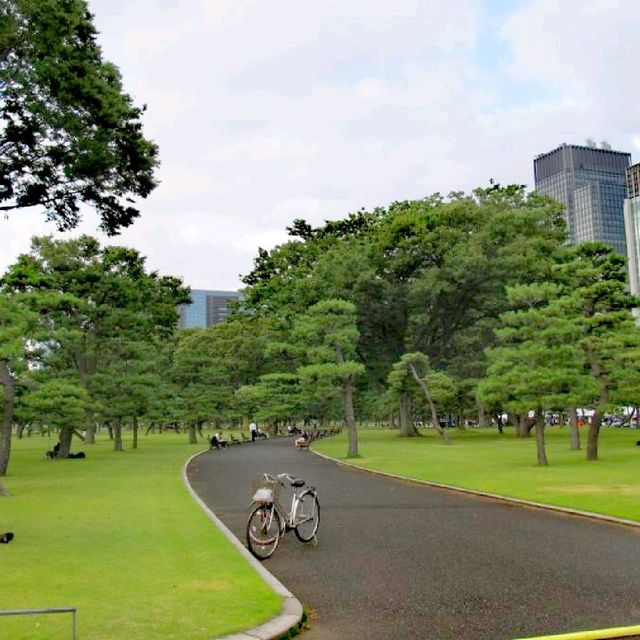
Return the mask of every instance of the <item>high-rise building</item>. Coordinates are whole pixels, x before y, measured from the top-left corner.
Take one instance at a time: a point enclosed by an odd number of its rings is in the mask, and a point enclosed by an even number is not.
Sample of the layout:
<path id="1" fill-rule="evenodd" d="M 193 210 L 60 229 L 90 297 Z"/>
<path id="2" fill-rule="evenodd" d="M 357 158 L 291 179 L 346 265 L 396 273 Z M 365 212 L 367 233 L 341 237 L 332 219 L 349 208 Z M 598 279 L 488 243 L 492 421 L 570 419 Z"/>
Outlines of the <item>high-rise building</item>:
<path id="1" fill-rule="evenodd" d="M 192 289 L 191 294 L 192 304 L 179 305 L 179 321 L 178 325 L 180 329 L 199 328 L 205 328 L 219 323 L 226 319 L 230 312 L 229 303 L 240 300 L 241 294 L 236 291 L 202 290 Z"/>
<path id="2" fill-rule="evenodd" d="M 537 156 L 534 161 L 535 188 L 539 192 L 550 196 L 564 204 L 570 244 L 588 241 L 600 241 L 610 245 L 619 253 L 625 255 L 627 251 L 623 208 L 626 188 L 626 170 L 632 161 L 629 153 L 612 150 L 609 144 L 604 142 L 598 148 L 593 141 L 588 141 L 588 146 L 583 146 L 563 144 L 554 150 Z"/>
<path id="3" fill-rule="evenodd" d="M 633 295 L 640 296 L 640 162 L 629 167 L 626 172 L 626 177 L 627 197 L 624 203 L 624 215 L 626 232 L 630 291 Z"/>

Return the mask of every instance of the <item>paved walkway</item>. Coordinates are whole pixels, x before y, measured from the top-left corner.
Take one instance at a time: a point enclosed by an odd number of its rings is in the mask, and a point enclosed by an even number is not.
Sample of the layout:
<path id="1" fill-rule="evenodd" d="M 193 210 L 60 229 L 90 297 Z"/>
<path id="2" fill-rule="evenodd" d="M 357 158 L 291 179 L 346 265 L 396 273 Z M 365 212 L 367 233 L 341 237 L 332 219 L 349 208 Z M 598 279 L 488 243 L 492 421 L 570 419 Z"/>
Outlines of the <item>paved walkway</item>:
<path id="1" fill-rule="evenodd" d="M 292 533 L 286 536 L 273 557 L 264 565 L 313 612 L 312 629 L 303 636 L 310 640 L 414 640 L 419 639 L 494 640 L 598 628 L 640 624 L 640 530 L 509 505 L 349 470 L 306 451 L 294 450 L 292 440 L 285 438 L 240 446 L 199 456 L 189 467 L 188 474 L 193 488 L 239 538 L 243 540 L 252 480 L 263 472 L 296 474 L 318 488 L 322 515 L 317 546 L 300 544 Z"/>

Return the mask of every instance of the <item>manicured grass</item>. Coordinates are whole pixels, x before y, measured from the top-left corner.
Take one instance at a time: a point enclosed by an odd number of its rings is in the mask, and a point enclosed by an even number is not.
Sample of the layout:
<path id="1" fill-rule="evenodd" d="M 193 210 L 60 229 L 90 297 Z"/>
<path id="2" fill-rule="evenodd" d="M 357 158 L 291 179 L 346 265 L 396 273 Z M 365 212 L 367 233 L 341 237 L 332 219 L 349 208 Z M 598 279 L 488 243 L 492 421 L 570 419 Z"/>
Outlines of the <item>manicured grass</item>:
<path id="1" fill-rule="evenodd" d="M 511 428 L 502 437 L 493 429 L 471 429 L 465 432 L 449 431 L 452 442 L 450 446 L 444 445 L 433 430 L 423 430 L 423 438 L 400 438 L 397 431 L 366 429 L 359 430 L 361 457 L 351 460 L 355 465 L 401 475 L 406 477 L 437 482 L 550 504 L 590 511 L 640 521 L 640 447 L 634 445 L 640 438 L 640 430 L 603 428 L 600 438 L 600 461 L 590 462 L 585 461 L 585 451 L 569 451 L 569 429 L 548 429 L 547 437 L 548 467 L 536 466 L 535 438 L 516 439 Z M 339 459 L 346 459 L 346 434 L 313 443 L 313 449 Z M 586 432 L 581 434 L 585 446 Z"/>
<path id="2" fill-rule="evenodd" d="M 109 440 L 73 448 L 87 451 L 87 459 L 44 461 L 44 451 L 53 447 L 54 440 L 36 436 L 15 441 L 8 477 L 1 479 L 12 495 L 7 498 L 0 497 L 0 531 L 13 530 L 17 538 L 8 545 L 0 545 L 0 609 L 13 609 L 73 606 L 78 607 L 78 637 L 84 640 L 176 640 L 206 639 L 259 624 L 279 613 L 281 602 L 194 503 L 182 481 L 181 470 L 184 462 L 207 444 L 189 445 L 185 434 L 167 433 L 140 437 L 140 449 L 131 450 L 125 438 L 125 452 L 115 453 Z M 52 640 L 70 637 L 70 615 L 43 615 L 0 618 L 0 637 L 15 640 Z"/>

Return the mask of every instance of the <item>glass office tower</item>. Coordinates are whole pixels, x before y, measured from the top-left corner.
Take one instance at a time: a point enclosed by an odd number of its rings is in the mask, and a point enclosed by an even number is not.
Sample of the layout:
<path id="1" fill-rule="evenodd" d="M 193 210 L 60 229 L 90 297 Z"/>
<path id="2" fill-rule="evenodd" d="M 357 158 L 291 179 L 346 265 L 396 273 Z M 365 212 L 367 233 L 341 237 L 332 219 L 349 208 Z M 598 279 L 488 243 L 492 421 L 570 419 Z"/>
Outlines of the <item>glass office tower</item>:
<path id="1" fill-rule="evenodd" d="M 629 272 L 630 291 L 633 295 L 640 296 L 640 183 L 640 162 L 628 168 L 626 174 L 627 196 L 624 205 L 624 213 L 627 243 L 627 252 L 629 260 L 628 266 Z"/>
<path id="2" fill-rule="evenodd" d="M 539 192 L 550 196 L 564 204 L 570 243 L 601 241 L 613 246 L 617 252 L 626 255 L 627 250 L 624 217 L 624 203 L 626 192 L 626 171 L 631 161 L 631 154 L 613 150 L 604 142 L 602 147 L 569 145 L 564 144 L 550 152 L 538 156 L 534 161 L 535 188 Z"/>
<path id="3" fill-rule="evenodd" d="M 198 290 L 191 290 L 191 304 L 179 306 L 179 329 L 198 328 L 205 328 L 219 323 L 226 319 L 230 312 L 229 303 L 240 300 L 241 295 L 238 291 Z"/>

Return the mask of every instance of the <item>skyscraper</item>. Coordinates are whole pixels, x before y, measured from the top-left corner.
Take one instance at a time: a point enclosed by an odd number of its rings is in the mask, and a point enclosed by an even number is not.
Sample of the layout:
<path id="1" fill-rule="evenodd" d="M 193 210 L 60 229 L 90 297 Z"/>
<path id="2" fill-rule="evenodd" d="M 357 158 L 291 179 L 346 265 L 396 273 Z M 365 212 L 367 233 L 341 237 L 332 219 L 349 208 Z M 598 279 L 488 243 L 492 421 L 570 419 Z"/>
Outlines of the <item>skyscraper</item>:
<path id="1" fill-rule="evenodd" d="M 627 251 L 623 208 L 626 188 L 626 170 L 632 159 L 629 153 L 612 150 L 606 142 L 600 148 L 590 141 L 589 146 L 563 144 L 550 152 L 539 155 L 534 161 L 535 188 L 539 192 L 552 197 L 565 205 L 565 214 L 570 242 L 601 241 L 610 245 L 618 252 L 625 255 Z"/>
<path id="2" fill-rule="evenodd" d="M 205 328 L 219 323 L 226 319 L 230 312 L 229 305 L 232 302 L 237 301 L 241 298 L 241 294 L 236 291 L 202 290 L 191 290 L 191 304 L 180 305 L 179 310 L 179 323 L 178 325 L 180 329 L 196 328 Z"/>
<path id="3" fill-rule="evenodd" d="M 636 296 L 640 295 L 640 162 L 628 168 L 626 172 L 627 197 L 624 203 L 624 215 L 626 232 L 629 276 L 630 292 Z"/>

